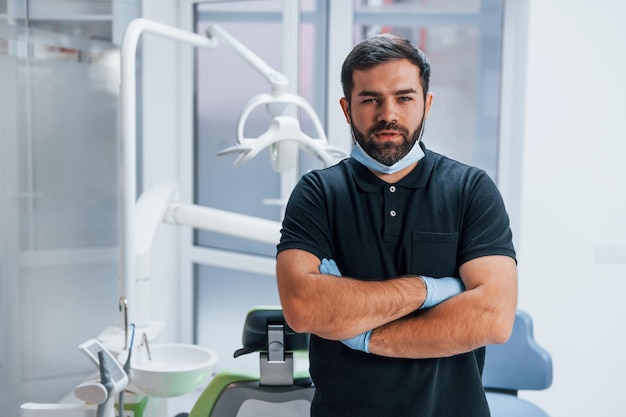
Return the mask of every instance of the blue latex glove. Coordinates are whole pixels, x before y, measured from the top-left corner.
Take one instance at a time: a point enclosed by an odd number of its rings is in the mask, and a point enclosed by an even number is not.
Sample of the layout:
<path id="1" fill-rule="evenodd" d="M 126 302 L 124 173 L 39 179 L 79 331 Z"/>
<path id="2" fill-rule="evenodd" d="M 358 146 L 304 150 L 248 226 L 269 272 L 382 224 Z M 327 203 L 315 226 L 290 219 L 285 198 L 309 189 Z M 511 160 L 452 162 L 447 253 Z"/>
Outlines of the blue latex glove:
<path id="1" fill-rule="evenodd" d="M 369 353 L 369 344 L 372 330 L 368 330 L 368 331 L 348 339 L 341 340 L 345 345 L 355 350 L 359 350 L 364 352 Z M 320 273 L 325 274 L 338 276 L 342 276 L 335 261 L 331 259 L 322 259 L 318 269 Z"/>
<path id="2" fill-rule="evenodd" d="M 434 278 L 425 276 L 421 276 L 426 286 L 427 292 L 426 298 L 420 309 L 430 308 L 454 296 L 459 294 L 465 290 L 464 284 L 461 279 L 452 277 Z"/>
<path id="3" fill-rule="evenodd" d="M 359 350 L 369 354 L 369 346 L 372 329 L 365 332 L 351 338 L 342 340 L 341 341 L 343 344 L 355 350 Z"/>
<path id="4" fill-rule="evenodd" d="M 325 258 L 323 259 L 322 259 L 319 267 L 318 268 L 320 273 L 325 274 L 338 276 L 342 276 L 342 275 L 338 268 L 335 261 L 331 259 L 330 260 Z"/>

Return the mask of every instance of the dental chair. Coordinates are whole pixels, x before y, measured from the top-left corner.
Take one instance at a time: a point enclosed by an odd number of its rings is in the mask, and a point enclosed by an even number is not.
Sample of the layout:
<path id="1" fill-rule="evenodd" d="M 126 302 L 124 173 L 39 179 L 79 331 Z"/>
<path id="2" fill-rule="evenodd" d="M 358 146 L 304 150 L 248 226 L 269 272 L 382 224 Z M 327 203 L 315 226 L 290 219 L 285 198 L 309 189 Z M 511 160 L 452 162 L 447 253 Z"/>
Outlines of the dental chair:
<path id="1" fill-rule="evenodd" d="M 504 344 L 487 346 L 485 364 L 483 374 L 483 384 L 487 393 L 487 398 L 490 408 L 492 417 L 550 417 L 547 413 L 535 405 L 518 397 L 517 394 L 519 390 L 542 390 L 551 386 L 553 375 L 551 355 L 534 340 L 532 320 L 529 314 L 521 310 L 517 310 L 511 338 Z"/>
<path id="2" fill-rule="evenodd" d="M 310 405 L 314 392 L 314 387 L 307 371 L 294 372 L 294 352 L 308 350 L 309 335 L 295 332 L 286 325 L 281 307 L 256 307 L 248 312 L 245 322 L 242 339 L 243 346 L 234 353 L 235 357 L 252 353 L 259 353 L 260 372 L 256 373 L 225 370 L 216 375 L 202 393 L 188 416 L 193 417 L 218 417 L 277 416 L 294 417 L 310 415 Z"/>
<path id="3" fill-rule="evenodd" d="M 314 387 L 307 371 L 294 372 L 294 352 L 308 350 L 309 335 L 293 332 L 285 322 L 281 307 L 255 307 L 248 312 L 245 322 L 242 339 L 243 346 L 234 353 L 234 357 L 259 352 L 260 372 L 246 372 L 227 370 L 218 373 L 200 395 L 188 417 L 245 417 L 251 416 L 302 417 L 310 415 L 310 406 L 314 393 Z M 512 337 L 504 344 L 487 346 L 483 380 L 492 417 L 550 417 L 547 413 L 535 405 L 518 397 L 518 390 L 545 390 L 552 384 L 552 362 L 549 353 L 535 342 L 531 318 L 525 311 L 517 310 Z M 187 417 L 184 413 L 176 417 Z"/>

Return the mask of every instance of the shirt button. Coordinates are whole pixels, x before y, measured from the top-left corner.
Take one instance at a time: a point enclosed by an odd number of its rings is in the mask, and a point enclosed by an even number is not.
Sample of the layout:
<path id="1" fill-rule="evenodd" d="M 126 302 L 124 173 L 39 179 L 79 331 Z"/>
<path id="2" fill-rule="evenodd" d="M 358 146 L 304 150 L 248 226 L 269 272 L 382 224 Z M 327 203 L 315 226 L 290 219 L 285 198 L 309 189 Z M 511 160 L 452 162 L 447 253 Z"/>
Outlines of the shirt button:
<path id="1" fill-rule="evenodd" d="M 392 185 L 392 186 L 389 187 L 389 191 L 392 193 L 394 193 L 396 191 L 396 187 Z"/>
<path id="2" fill-rule="evenodd" d="M 391 217 L 395 217 L 397 214 L 395 210 L 391 210 L 389 213 Z"/>

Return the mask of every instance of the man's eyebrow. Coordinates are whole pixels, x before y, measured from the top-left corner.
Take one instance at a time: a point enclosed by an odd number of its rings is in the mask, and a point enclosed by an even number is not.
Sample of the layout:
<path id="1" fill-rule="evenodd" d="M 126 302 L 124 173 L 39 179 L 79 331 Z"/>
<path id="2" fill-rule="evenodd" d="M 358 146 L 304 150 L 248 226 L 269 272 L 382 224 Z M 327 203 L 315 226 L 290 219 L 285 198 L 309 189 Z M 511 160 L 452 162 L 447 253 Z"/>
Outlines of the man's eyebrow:
<path id="1" fill-rule="evenodd" d="M 375 97 L 382 96 L 382 94 L 378 92 L 374 91 L 365 90 L 358 92 L 358 96 L 371 96 Z"/>
<path id="2" fill-rule="evenodd" d="M 374 91 L 365 90 L 358 92 L 357 96 L 375 97 L 379 97 L 383 95 L 382 93 Z M 417 91 L 413 88 L 408 88 L 406 89 L 402 89 L 395 92 L 394 95 L 399 96 L 397 95 L 417 94 Z"/>
<path id="3" fill-rule="evenodd" d="M 408 89 L 403 89 L 396 92 L 395 95 L 403 95 L 414 94 L 418 94 L 418 92 L 413 88 L 406 88 Z"/>

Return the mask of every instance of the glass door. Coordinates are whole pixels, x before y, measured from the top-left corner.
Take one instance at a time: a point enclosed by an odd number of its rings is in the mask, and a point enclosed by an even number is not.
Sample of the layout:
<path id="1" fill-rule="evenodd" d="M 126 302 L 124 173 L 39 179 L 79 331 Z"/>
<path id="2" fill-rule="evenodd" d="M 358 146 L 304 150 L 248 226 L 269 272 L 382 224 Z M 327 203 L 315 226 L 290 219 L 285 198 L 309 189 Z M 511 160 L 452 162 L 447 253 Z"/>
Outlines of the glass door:
<path id="1" fill-rule="evenodd" d="M 94 369 L 80 354 L 76 346 L 97 334 L 116 318 L 118 239 L 118 117 L 119 59 L 117 21 L 136 17 L 135 1 L 63 1 L 0 0 L 0 348 L 0 408 L 6 417 L 18 417 L 20 404 L 27 401 L 58 402 Z"/>

